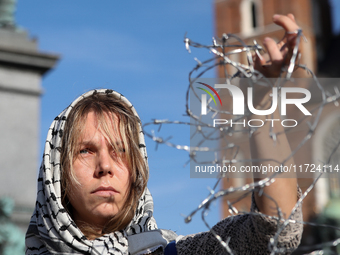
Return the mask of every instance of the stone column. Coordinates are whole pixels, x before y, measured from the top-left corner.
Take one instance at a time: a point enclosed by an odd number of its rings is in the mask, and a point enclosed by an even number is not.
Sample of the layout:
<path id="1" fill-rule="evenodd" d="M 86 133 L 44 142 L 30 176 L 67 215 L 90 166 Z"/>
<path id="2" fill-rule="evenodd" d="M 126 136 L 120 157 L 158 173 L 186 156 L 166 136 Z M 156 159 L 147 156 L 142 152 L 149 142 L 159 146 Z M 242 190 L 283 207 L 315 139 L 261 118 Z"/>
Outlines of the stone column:
<path id="1" fill-rule="evenodd" d="M 41 79 L 44 74 L 53 67 L 58 59 L 57 55 L 38 52 L 36 41 L 29 38 L 25 31 L 11 27 L 0 27 L 0 197 L 8 196 L 15 200 L 15 207 L 12 217 L 13 221 L 24 230 L 26 230 L 35 205 L 36 193 L 36 184 L 39 156 L 39 142 L 40 96 L 42 92 L 41 83 Z"/>

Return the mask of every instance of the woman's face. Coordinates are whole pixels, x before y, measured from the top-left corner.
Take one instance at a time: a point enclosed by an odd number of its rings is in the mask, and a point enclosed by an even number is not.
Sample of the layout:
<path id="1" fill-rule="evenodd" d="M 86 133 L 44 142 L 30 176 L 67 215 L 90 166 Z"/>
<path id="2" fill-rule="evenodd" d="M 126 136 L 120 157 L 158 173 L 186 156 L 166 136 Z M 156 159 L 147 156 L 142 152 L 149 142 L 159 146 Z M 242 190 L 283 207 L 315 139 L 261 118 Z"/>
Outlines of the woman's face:
<path id="1" fill-rule="evenodd" d="M 74 174 L 80 185 L 72 184 L 68 196 L 73 209 L 73 216 L 76 223 L 80 224 L 83 222 L 100 227 L 104 226 L 108 221 L 121 210 L 126 199 L 129 187 L 129 172 L 125 158 L 120 135 L 114 135 L 115 142 L 119 151 L 116 150 L 105 137 L 102 130 L 98 127 L 96 115 L 92 110 L 87 115 L 83 134 L 78 143 L 79 149 L 73 162 L 73 166 Z M 111 119 L 107 116 L 108 120 L 116 125 L 115 130 L 118 130 L 117 118 Z"/>

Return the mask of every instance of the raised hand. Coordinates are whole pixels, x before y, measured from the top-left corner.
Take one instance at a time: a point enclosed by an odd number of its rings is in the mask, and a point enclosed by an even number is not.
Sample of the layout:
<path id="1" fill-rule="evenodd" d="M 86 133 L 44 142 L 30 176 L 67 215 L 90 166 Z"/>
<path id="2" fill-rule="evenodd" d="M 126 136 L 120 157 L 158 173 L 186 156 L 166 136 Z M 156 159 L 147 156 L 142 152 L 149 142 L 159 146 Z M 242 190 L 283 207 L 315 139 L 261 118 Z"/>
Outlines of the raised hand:
<path id="1" fill-rule="evenodd" d="M 278 25 L 284 28 L 286 32 L 282 40 L 278 44 L 272 38 L 268 37 L 264 38 L 263 44 L 265 48 L 267 53 L 261 56 L 258 52 L 254 55 L 255 69 L 259 71 L 267 77 L 279 77 L 283 66 L 289 66 L 293 52 L 297 42 L 297 35 L 301 28 L 297 25 L 293 14 L 283 15 L 279 15 L 277 14 L 273 16 L 273 22 Z"/>

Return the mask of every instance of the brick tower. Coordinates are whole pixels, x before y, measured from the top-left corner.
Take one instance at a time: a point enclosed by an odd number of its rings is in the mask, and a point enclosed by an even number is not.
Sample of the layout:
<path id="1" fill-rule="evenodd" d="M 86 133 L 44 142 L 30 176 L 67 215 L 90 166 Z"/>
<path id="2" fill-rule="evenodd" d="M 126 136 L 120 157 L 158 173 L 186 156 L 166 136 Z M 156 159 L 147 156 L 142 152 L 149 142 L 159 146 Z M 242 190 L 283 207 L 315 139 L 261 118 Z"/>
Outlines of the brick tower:
<path id="1" fill-rule="evenodd" d="M 273 38 L 278 41 L 284 36 L 284 31 L 272 22 L 272 16 L 275 14 L 286 14 L 293 13 L 298 24 L 302 29 L 308 43 L 301 43 L 301 56 L 300 63 L 305 65 L 316 74 L 323 59 L 327 59 L 327 49 L 331 43 L 332 37 L 330 7 L 328 1 L 314 0 L 215 0 L 215 33 L 220 39 L 223 33 L 232 33 L 237 35 L 248 44 L 253 44 L 254 39 L 261 45 L 264 38 L 269 37 Z M 338 130 L 340 125 L 340 117 L 339 109 L 332 104 L 325 106 L 318 125 L 313 137 L 300 149 L 294 158 L 296 165 L 307 163 L 312 163 L 319 164 L 320 160 L 327 158 L 324 151 L 327 149 L 327 139 L 330 140 L 336 136 L 340 140 L 340 135 L 330 135 L 334 130 Z M 325 205 L 335 196 L 339 196 L 333 194 L 339 194 L 339 180 L 337 176 L 335 179 L 329 180 L 325 178 L 319 181 L 303 202 L 303 213 L 305 221 L 310 221 L 323 211 Z M 301 136 L 305 134 L 308 130 L 300 129 L 287 134 L 293 149 L 297 146 Z M 239 178 L 232 179 L 224 179 L 223 184 L 224 188 L 235 186 L 239 186 L 252 181 L 251 179 Z M 234 204 L 237 209 L 243 211 L 249 211 L 250 205 L 250 196 Z M 246 158 L 250 158 L 248 140 L 240 143 L 240 155 Z M 301 178 L 298 181 L 302 191 L 306 190 L 314 180 Z M 245 55 L 235 54 L 231 58 L 235 61 L 247 64 Z M 230 216 L 227 203 L 223 201 L 222 206 L 222 217 Z M 310 110 L 321 101 L 312 95 L 312 99 L 307 106 Z M 240 197 L 240 193 L 224 198 L 232 201 Z M 297 73 L 297 77 L 306 77 L 306 72 L 302 71 Z M 221 68 L 218 72 L 219 78 L 224 76 Z M 294 118 L 295 112 L 288 112 L 288 116 Z M 328 74 L 324 72 L 318 75 L 326 76 Z M 340 160 L 336 159 L 335 164 L 340 164 Z M 332 84 L 332 86 L 339 86 L 339 84 Z M 233 70 L 228 69 L 232 74 Z M 328 63 L 330 67 L 334 65 Z"/>

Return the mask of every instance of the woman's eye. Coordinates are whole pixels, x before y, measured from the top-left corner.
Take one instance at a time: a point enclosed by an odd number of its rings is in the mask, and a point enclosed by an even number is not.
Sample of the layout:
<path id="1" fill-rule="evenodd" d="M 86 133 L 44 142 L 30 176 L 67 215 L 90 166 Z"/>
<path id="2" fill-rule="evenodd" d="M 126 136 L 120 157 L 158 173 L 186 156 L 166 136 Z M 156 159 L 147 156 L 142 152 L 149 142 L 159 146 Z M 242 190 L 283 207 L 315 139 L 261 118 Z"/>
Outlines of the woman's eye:
<path id="1" fill-rule="evenodd" d="M 90 151 L 87 149 L 82 149 L 78 152 L 81 154 L 86 154 Z"/>

